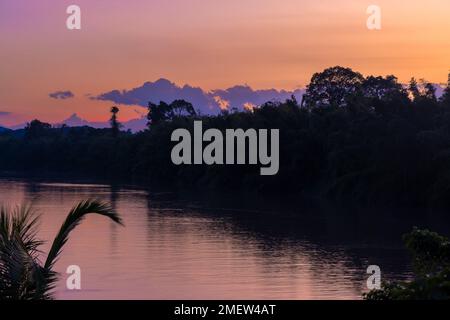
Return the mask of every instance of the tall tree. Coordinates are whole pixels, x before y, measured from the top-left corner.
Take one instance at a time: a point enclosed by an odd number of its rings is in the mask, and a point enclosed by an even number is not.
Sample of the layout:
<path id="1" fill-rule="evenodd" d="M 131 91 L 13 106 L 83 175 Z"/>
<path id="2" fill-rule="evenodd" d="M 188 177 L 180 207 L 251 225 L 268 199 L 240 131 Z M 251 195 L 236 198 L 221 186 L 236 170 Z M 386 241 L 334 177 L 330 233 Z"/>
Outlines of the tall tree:
<path id="1" fill-rule="evenodd" d="M 417 81 L 414 77 L 412 78 L 411 79 L 409 83 L 408 90 L 408 91 L 414 101 L 418 100 L 421 96 L 419 86 Z"/>
<path id="2" fill-rule="evenodd" d="M 308 84 L 303 103 L 307 107 L 343 107 L 347 106 L 350 98 L 361 92 L 362 85 L 365 79 L 361 74 L 352 70 L 353 69 L 336 66 L 325 70 L 322 72 L 314 74 L 309 85 Z"/>
<path id="3" fill-rule="evenodd" d="M 433 102 L 437 102 L 436 91 L 436 87 L 431 83 L 428 82 L 424 84 L 424 97 L 428 100 Z"/>
<path id="4" fill-rule="evenodd" d="M 149 102 L 148 108 L 149 112 L 147 117 L 149 121 L 149 125 L 156 124 L 162 121 L 169 121 L 181 117 L 193 117 L 197 115 L 197 114 L 192 104 L 184 100 L 175 100 L 170 104 L 160 101 L 159 105 Z"/>
<path id="5" fill-rule="evenodd" d="M 113 106 L 110 111 L 112 115 L 110 121 L 113 136 L 116 137 L 117 137 L 120 131 L 121 124 L 119 123 L 117 115 L 118 115 L 119 111 L 120 111 L 118 107 L 114 106 Z"/>
<path id="6" fill-rule="evenodd" d="M 389 75 L 384 78 L 379 76 L 377 77 L 371 76 L 367 77 L 363 84 L 363 88 L 364 96 L 368 98 L 380 100 L 385 101 L 389 101 L 395 98 L 406 98 L 407 94 L 405 90 L 396 77 L 392 75 Z"/>
<path id="7" fill-rule="evenodd" d="M 445 105 L 450 107 L 450 74 L 449 72 L 447 85 L 446 87 L 443 93 L 443 94 L 440 99 L 441 103 Z"/>
<path id="8" fill-rule="evenodd" d="M 389 75 L 384 78 L 379 76 L 378 77 L 370 76 L 365 79 L 363 87 L 364 104 L 368 110 L 374 110 L 380 114 L 385 114 L 395 112 L 399 112 L 405 109 L 403 108 L 411 103 L 407 91 L 394 75 Z"/>

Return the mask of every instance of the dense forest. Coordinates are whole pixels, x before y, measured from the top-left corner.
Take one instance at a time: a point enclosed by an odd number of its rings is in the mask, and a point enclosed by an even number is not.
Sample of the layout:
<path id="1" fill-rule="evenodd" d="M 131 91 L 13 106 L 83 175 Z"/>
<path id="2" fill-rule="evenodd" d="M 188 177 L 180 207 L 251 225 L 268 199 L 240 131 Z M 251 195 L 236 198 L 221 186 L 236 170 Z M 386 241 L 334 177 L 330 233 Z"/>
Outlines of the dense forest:
<path id="1" fill-rule="evenodd" d="M 402 85 L 395 76 L 377 77 L 365 77 L 349 68 L 333 67 L 313 75 L 301 102 L 293 98 L 283 102 L 268 102 L 252 110 L 228 110 L 214 116 L 198 114 L 189 102 L 179 100 L 171 102 L 149 103 L 149 129 L 136 134 L 120 131 L 120 113 L 118 108 L 112 107 L 111 129 L 95 129 L 87 127 L 70 128 L 66 127 L 53 128 L 48 124 L 35 120 L 22 130 L 0 132 L 0 173 L 45 174 L 51 173 L 144 183 L 154 187 L 196 190 L 214 190 L 219 192 L 316 196 L 345 201 L 350 200 L 368 204 L 391 204 L 436 207 L 450 207 L 450 81 L 442 97 L 438 99 L 433 85 L 424 81 L 411 80 L 408 86 Z M 259 176 L 259 166 L 249 165 L 188 165 L 175 166 L 171 160 L 171 150 L 175 143 L 171 142 L 171 133 L 179 127 L 192 131 L 194 120 L 202 120 L 204 129 L 280 129 L 280 170 L 276 176 Z"/>

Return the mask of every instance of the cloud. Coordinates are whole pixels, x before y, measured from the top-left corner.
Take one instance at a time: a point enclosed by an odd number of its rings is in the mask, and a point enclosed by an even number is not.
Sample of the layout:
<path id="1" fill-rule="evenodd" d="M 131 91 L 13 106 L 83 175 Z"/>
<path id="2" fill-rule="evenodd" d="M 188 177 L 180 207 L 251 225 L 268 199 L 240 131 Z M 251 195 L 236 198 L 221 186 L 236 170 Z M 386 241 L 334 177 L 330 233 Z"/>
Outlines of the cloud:
<path id="1" fill-rule="evenodd" d="M 294 95 L 300 100 L 304 90 L 289 91 L 272 89 L 264 90 L 254 90 L 250 87 L 246 85 L 241 85 L 222 90 L 214 90 L 207 92 L 200 88 L 187 85 L 181 87 L 166 79 L 160 79 L 155 82 L 146 82 L 142 86 L 127 90 L 113 90 L 90 98 L 97 100 L 110 101 L 114 103 L 125 105 L 137 105 L 146 107 L 149 102 L 158 103 L 162 101 L 169 103 L 177 99 L 183 99 L 192 103 L 197 110 L 204 114 L 216 114 L 223 110 L 234 108 L 241 110 L 248 110 L 269 101 L 283 101 Z"/>
<path id="2" fill-rule="evenodd" d="M 435 87 L 436 91 L 436 95 L 439 99 L 442 96 L 446 87 L 446 84 L 433 84 L 434 88 Z"/>
<path id="3" fill-rule="evenodd" d="M 249 111 L 253 111 L 257 106 L 251 103 L 248 102 L 243 105 L 244 110 Z"/>
<path id="4" fill-rule="evenodd" d="M 70 91 L 56 91 L 58 92 L 50 93 L 49 96 L 50 98 L 62 100 L 69 99 L 74 97 L 74 94 Z"/>
<path id="5" fill-rule="evenodd" d="M 213 90 L 210 94 L 214 96 L 218 100 L 227 102 L 229 107 L 234 108 L 247 110 L 252 109 L 269 101 L 283 101 L 289 98 L 293 95 L 300 101 L 304 91 L 300 90 L 291 91 L 271 89 L 261 90 L 253 90 L 250 86 L 244 85 L 238 85 L 224 90 Z"/>
<path id="6" fill-rule="evenodd" d="M 11 128 L 11 127 L 16 125 L 22 123 L 27 120 L 27 118 L 20 114 L 15 113 L 7 111 L 0 111 L 0 126 L 3 127 Z"/>
<path id="7" fill-rule="evenodd" d="M 98 100 L 110 101 L 118 104 L 129 105 L 137 105 L 147 107 L 149 102 L 155 103 L 159 103 L 160 101 L 169 102 L 169 103 L 177 99 L 183 99 L 189 101 L 200 111 L 208 113 L 213 109 L 215 104 L 213 100 L 207 96 L 201 88 L 198 88 L 187 85 L 180 87 L 166 79 L 160 79 L 155 82 L 145 82 L 142 86 L 128 90 L 113 90 L 92 98 Z"/>
<path id="8" fill-rule="evenodd" d="M 228 110 L 230 107 L 230 102 L 221 98 L 222 97 L 218 96 L 219 95 L 213 97 L 214 101 L 217 103 L 218 107 L 222 110 Z"/>

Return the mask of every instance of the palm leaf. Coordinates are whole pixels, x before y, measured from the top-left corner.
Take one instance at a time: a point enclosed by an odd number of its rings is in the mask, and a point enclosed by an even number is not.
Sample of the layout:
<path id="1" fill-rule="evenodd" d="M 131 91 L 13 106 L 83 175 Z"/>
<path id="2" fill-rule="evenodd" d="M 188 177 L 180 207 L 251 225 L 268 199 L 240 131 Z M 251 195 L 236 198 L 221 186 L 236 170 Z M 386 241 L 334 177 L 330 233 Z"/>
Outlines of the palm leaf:
<path id="1" fill-rule="evenodd" d="M 9 210 L 3 207 L 0 210 L 0 299 L 29 299 L 36 296 L 45 291 L 45 281 L 38 258 L 38 248 L 42 241 L 36 240 L 37 227 L 40 216 L 27 205 L 22 207 L 17 207 L 9 214 Z M 43 297 L 46 297 L 44 293 Z"/>
<path id="2" fill-rule="evenodd" d="M 28 300 L 33 299 L 52 299 L 51 293 L 55 287 L 58 274 L 52 270 L 72 230 L 81 223 L 87 214 L 97 214 L 105 216 L 117 223 L 122 224 L 121 218 L 109 205 L 93 200 L 88 200 L 79 203 L 71 210 L 54 240 L 43 268 L 39 260 L 39 247 L 43 242 L 36 238 L 40 216 L 29 206 L 17 207 L 11 211 L 6 208 L 0 207 L 0 299 Z"/>
<path id="3" fill-rule="evenodd" d="M 109 218 L 119 224 L 123 225 L 122 220 L 120 217 L 110 205 L 96 200 L 87 200 L 79 203 L 71 210 L 53 242 L 45 263 L 44 268 L 46 270 L 51 270 L 56 262 L 66 242 L 71 231 L 83 221 L 87 214 L 98 214 Z"/>

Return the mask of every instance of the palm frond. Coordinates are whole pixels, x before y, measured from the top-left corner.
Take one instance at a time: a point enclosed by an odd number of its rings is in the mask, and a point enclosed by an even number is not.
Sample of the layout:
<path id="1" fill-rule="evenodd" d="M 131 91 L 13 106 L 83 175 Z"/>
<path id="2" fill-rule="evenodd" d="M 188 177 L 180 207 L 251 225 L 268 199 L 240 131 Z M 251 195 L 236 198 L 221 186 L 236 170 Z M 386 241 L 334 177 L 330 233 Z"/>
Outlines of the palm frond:
<path id="1" fill-rule="evenodd" d="M 38 258 L 38 248 L 43 242 L 36 239 L 37 228 L 40 216 L 29 206 L 22 207 L 17 207 L 10 212 L 7 208 L 3 207 L 0 210 L 0 299 L 27 299 L 37 295 L 45 290 L 44 280 Z M 41 296 L 45 297 L 45 294 Z"/>
<path id="2" fill-rule="evenodd" d="M 120 217 L 110 205 L 96 200 L 87 200 L 79 203 L 71 210 L 53 242 L 52 246 L 45 262 L 44 269 L 51 270 L 56 262 L 62 250 L 68 239 L 70 232 L 83 221 L 87 214 L 98 214 L 109 218 L 119 224 L 123 225 L 122 220 Z"/>
<path id="3" fill-rule="evenodd" d="M 0 299 L 12 299 L 14 300 L 39 298 L 44 299 L 49 298 L 46 294 L 47 291 L 45 283 L 46 283 L 44 275 L 35 255 L 29 252 L 20 238 L 16 233 L 15 237 L 10 239 L 7 243 L 3 243 L 0 252 Z"/>
<path id="4" fill-rule="evenodd" d="M 29 204 L 24 206 L 17 206 L 13 212 L 12 230 L 13 230 L 21 240 L 26 251 L 34 254 L 39 252 L 38 248 L 44 241 L 37 240 L 36 236 L 39 225 L 40 220 L 40 216 Z"/>
<path id="5" fill-rule="evenodd" d="M 89 214 L 97 214 L 105 216 L 117 223 L 122 224 L 121 218 L 109 205 L 95 200 L 88 200 L 79 203 L 71 210 L 53 242 L 53 243 L 43 268 L 39 260 L 39 247 L 43 242 L 37 239 L 37 228 L 39 224 L 40 216 L 29 206 L 16 207 L 13 211 L 0 206 L 0 300 L 4 299 L 23 300 L 51 299 L 53 290 L 58 279 L 58 274 L 52 270 L 72 230 Z"/>

